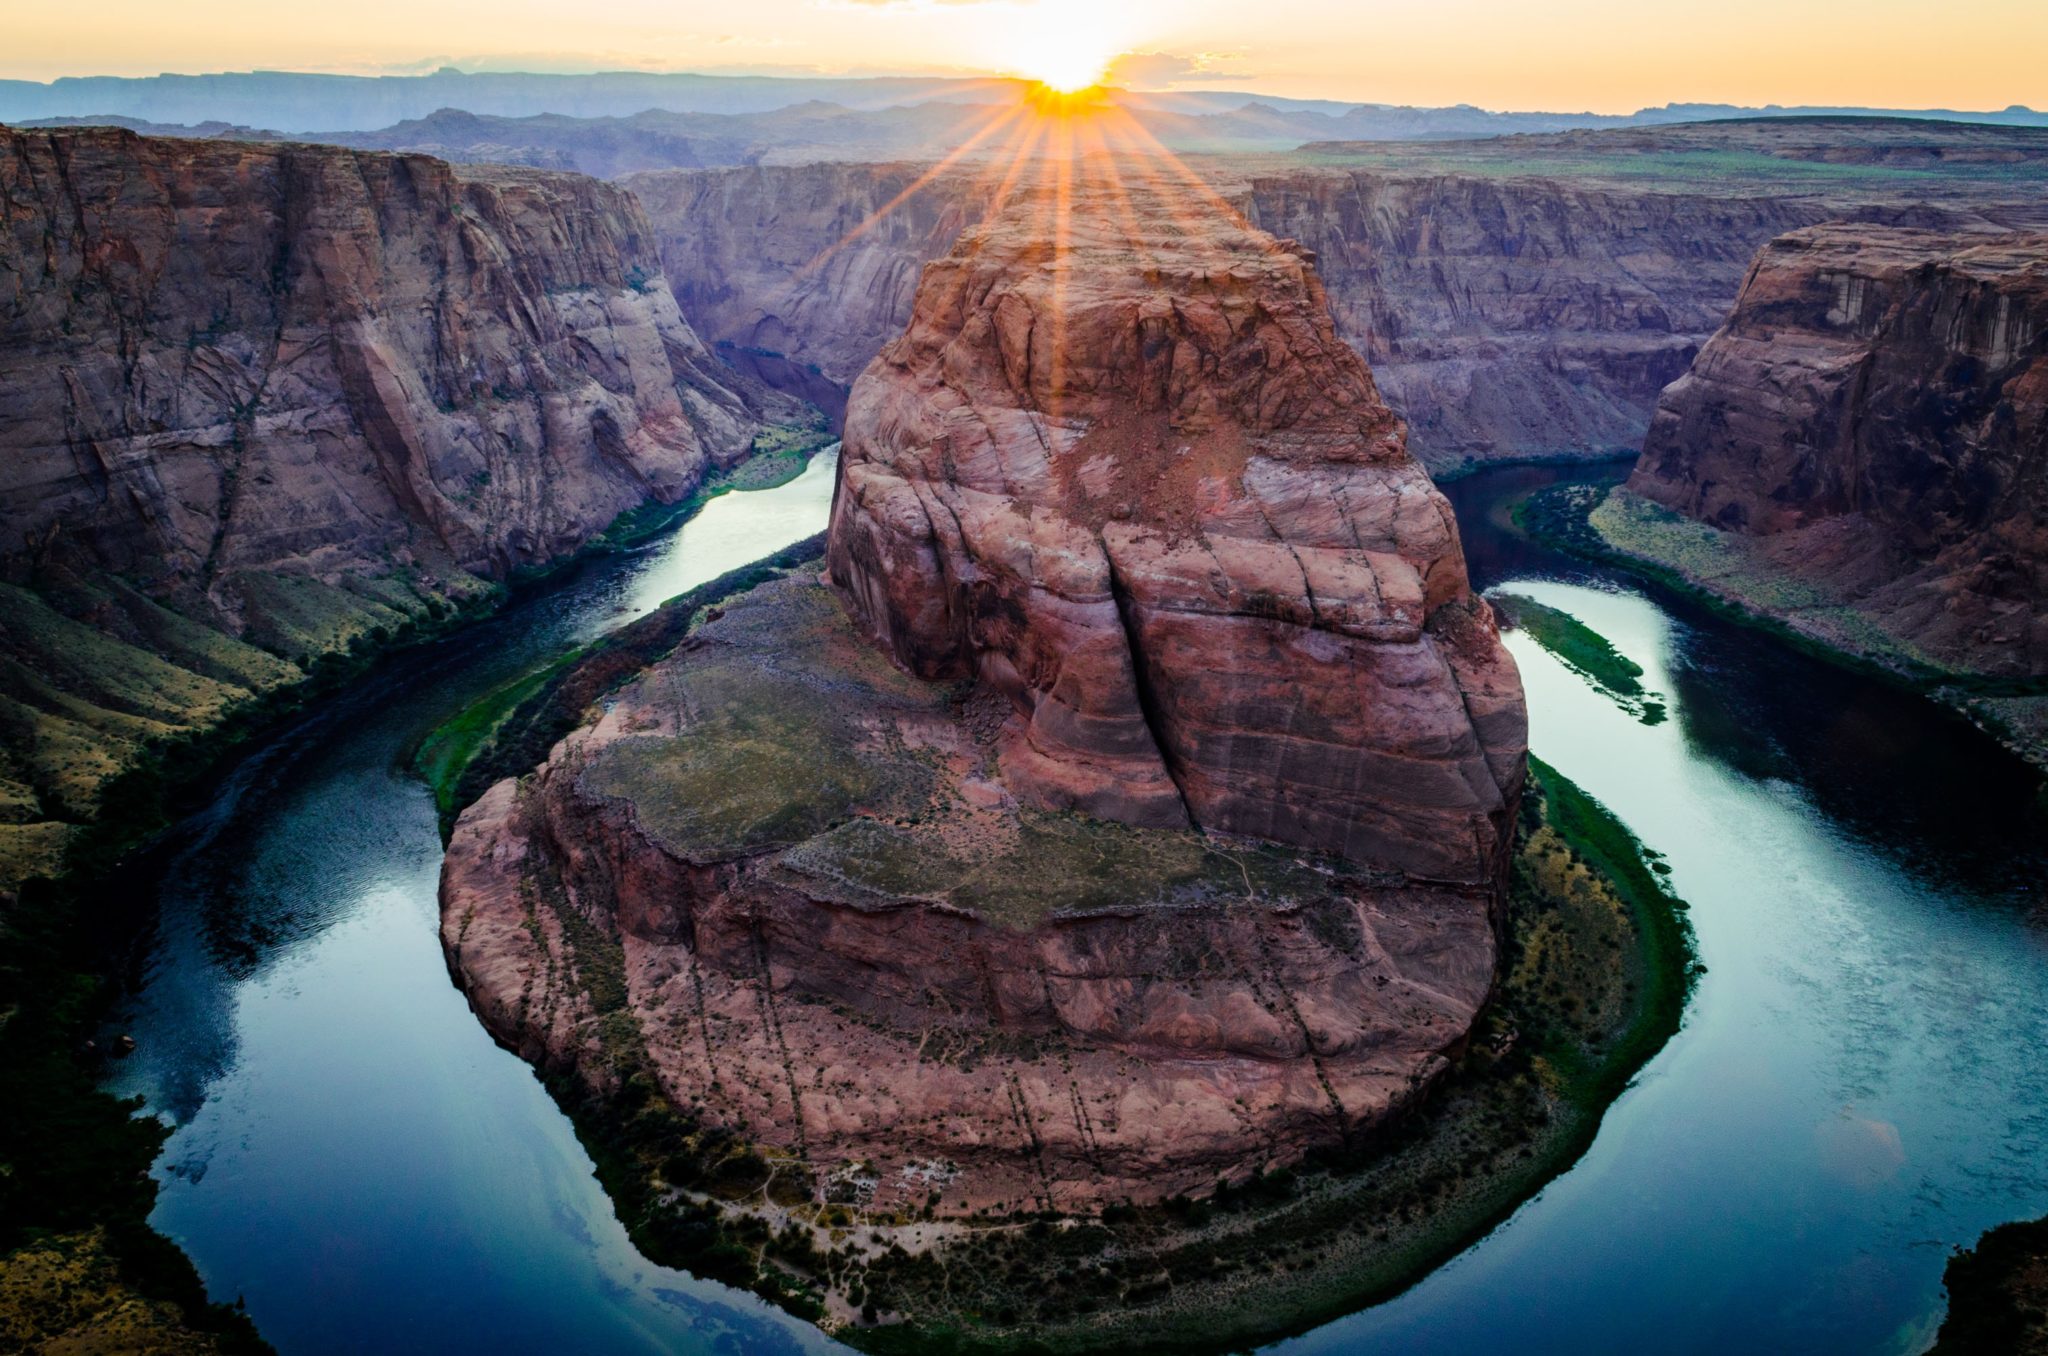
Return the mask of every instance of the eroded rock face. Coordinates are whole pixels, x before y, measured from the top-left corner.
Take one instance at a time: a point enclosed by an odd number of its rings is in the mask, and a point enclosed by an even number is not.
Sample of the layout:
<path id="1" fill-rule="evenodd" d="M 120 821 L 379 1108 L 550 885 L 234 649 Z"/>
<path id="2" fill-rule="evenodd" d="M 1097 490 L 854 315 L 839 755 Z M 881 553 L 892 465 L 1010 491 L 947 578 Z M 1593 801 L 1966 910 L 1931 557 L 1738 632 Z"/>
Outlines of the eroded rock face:
<path id="1" fill-rule="evenodd" d="M 487 581 L 570 552 L 642 501 L 679 499 L 713 466 L 742 456 L 765 415 L 788 417 L 793 402 L 752 387 L 716 362 L 684 321 L 661 275 L 645 220 L 630 194 L 575 175 L 452 166 L 431 159 L 302 145 L 160 140 L 111 129 L 27 133 L 0 128 L 0 676 L 0 882 L 54 867 L 69 823 L 92 817 L 103 789 L 159 741 L 204 732 L 255 697 L 294 684 L 317 661 L 383 640 L 485 594 Z"/>
<path id="2" fill-rule="evenodd" d="M 1432 467 L 1520 455 L 1607 452 L 1638 447 L 1659 391 L 1679 374 L 1726 315 L 1752 252 L 1775 234 L 1848 210 L 1807 196 L 1631 190 L 1545 180 L 1307 169 L 1240 174 L 1203 165 L 1252 224 L 1314 250 L 1339 332 L 1365 355 L 1388 402 L 1409 423 L 1411 451 Z M 847 386 L 909 320 L 922 264 L 946 254 L 962 230 L 986 216 L 1004 176 L 958 166 L 929 175 L 921 166 L 817 165 L 650 172 L 623 181 L 645 203 L 682 308 L 709 340 L 776 354 Z"/>
<path id="3" fill-rule="evenodd" d="M 1050 227 L 1056 198 L 1031 194 L 926 270 L 909 330 L 877 359 L 853 392 L 827 561 L 858 620 L 910 671 L 926 678 L 975 678 L 1013 702 L 1003 753 L 1009 784 L 1038 804 L 1159 828 L 1193 825 L 1335 852 L 1358 862 L 1449 880 L 1484 882 L 1498 873 L 1526 744 L 1520 685 L 1484 604 L 1470 594 L 1450 509 L 1403 446 L 1403 431 L 1356 354 L 1338 338 L 1309 257 L 1203 204 L 1196 211 L 1135 186 L 1075 185 L 1064 227 Z"/>
<path id="4" fill-rule="evenodd" d="M 947 252 L 963 229 L 986 213 L 998 182 L 962 171 L 934 175 L 918 165 L 817 164 L 802 166 L 753 166 L 697 172 L 658 171 L 628 176 L 622 183 L 641 200 L 653 224 L 662 259 L 683 310 L 708 339 L 748 354 L 774 354 L 842 386 L 849 386 L 884 345 L 900 334 L 909 320 L 922 265 Z"/>
<path id="5" fill-rule="evenodd" d="M 1485 606 L 1468 592 L 1454 525 L 1356 355 L 1336 338 L 1309 261 L 1194 194 L 1167 197 L 1086 180 L 1017 203 L 927 271 L 912 323 L 855 388 L 828 553 L 829 583 L 808 569 L 729 600 L 522 779 L 501 782 L 460 817 L 443 870 L 442 935 L 453 969 L 500 1040 L 600 1091 L 650 1081 L 690 1124 L 750 1140 L 810 1195 L 891 1211 L 1072 1210 L 1196 1191 L 1351 1140 L 1408 1104 L 1462 1046 L 1494 983 L 1507 837 L 1525 760 L 1521 689 Z M 686 1162 L 659 1170 L 690 1190 Z"/>
<path id="6" fill-rule="evenodd" d="M 605 1089 L 644 1070 L 675 1107 L 780 1155 L 804 1195 L 846 1188 L 876 1212 L 1087 1209 L 1196 1191 L 1352 1138 L 1381 1121 L 1447 1066 L 1493 985 L 1493 890 L 1358 873 L 1338 859 L 1037 810 L 1010 791 L 1000 751 L 1001 706 L 963 686 L 913 679 L 876 652 L 816 578 L 789 577 L 740 597 L 559 746 L 532 778 L 501 782 L 461 816 L 442 879 L 442 936 L 451 964 L 488 1027 L 527 1058 Z"/>
<path id="7" fill-rule="evenodd" d="M 2048 251 L 2048 234 L 1938 232 L 1858 226 L 1800 230 L 1773 241 L 1756 256 L 1733 315 L 1684 377 L 1665 391 L 1628 489 L 1686 515 L 1756 541 L 1777 570 L 1846 603 L 1932 662 L 1966 672 L 2001 676 L 2048 675 Z"/>
<path id="8" fill-rule="evenodd" d="M 563 553 L 645 498 L 676 499 L 713 463 L 745 451 L 757 418 L 683 320 L 663 280 L 644 219 L 630 196 L 590 179 L 303 145 L 169 141 L 95 129 L 0 136 L 0 449 L 10 472 L 0 490 L 0 556 L 17 557 L 53 544 L 234 623 L 238 571 L 284 569 L 328 580 L 396 565 L 494 576 Z"/>

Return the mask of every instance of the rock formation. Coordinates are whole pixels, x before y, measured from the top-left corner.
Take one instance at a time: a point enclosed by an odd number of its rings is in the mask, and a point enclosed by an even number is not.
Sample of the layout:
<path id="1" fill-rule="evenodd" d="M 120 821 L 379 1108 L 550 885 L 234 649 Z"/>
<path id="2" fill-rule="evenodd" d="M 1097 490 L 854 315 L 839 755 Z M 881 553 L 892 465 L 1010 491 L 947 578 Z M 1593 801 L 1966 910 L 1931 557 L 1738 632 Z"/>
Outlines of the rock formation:
<path id="1" fill-rule="evenodd" d="M 1492 988 L 1506 843 L 1525 753 L 1519 683 L 1484 604 L 1468 593 L 1454 526 L 1356 355 L 1337 340 L 1309 261 L 1295 248 L 1234 223 L 1199 195 L 1154 196 L 1087 182 L 1024 196 L 926 272 L 912 323 L 855 388 L 828 563 L 837 594 L 809 571 L 770 582 L 712 609 L 688 641 L 624 688 L 527 778 L 500 782 L 459 819 L 444 868 L 442 930 L 450 961 L 487 1025 L 514 1049 L 595 1089 L 657 1088 L 688 1133 L 662 1180 L 694 1191 L 727 1169 L 700 1156 L 727 1135 L 757 1145 L 779 1190 L 904 1213 L 1090 1207 L 1206 1189 L 1377 1125 L 1447 1065 Z"/>
<path id="2" fill-rule="evenodd" d="M 1451 512 L 1403 445 L 1403 431 L 1356 354 L 1338 338 L 1310 255 L 1218 216 L 1194 231 L 1145 194 L 1096 189 L 1123 210 L 1075 211 L 1056 250 L 1028 210 L 1010 210 L 925 270 L 911 326 L 864 375 L 850 408 L 827 562 L 855 615 L 909 671 L 930 679 L 973 677 L 1015 704 L 1003 754 L 1010 785 L 1040 804 L 1154 827 L 1196 826 L 1252 835 L 1440 878 L 1481 882 L 1497 869 L 1525 743 L 1519 686 L 1484 605 L 1470 595 Z"/>
<path id="3" fill-rule="evenodd" d="M 1756 543 L 1787 576 L 1819 586 L 1940 667 L 1981 675 L 2048 676 L 2048 234 L 1955 234 L 1859 226 L 1818 228 L 1784 235 L 1758 253 L 1729 322 L 1663 396 L 1629 487 L 1633 493 Z"/>
<path id="4" fill-rule="evenodd" d="M 146 139 L 115 129 L 30 133 L 0 129 L 0 564 L 8 644 L 0 700 L 0 780 L 11 819 L 89 815 L 100 787 L 151 742 L 208 725 L 251 695 L 295 681 L 306 663 L 478 593 L 489 580 L 575 549 L 627 508 L 684 495 L 712 465 L 744 454 L 761 414 L 686 325 L 662 277 L 645 220 L 631 196 L 593 180 L 312 146 Z"/>
<path id="5" fill-rule="evenodd" d="M 1431 468 L 1522 455 L 1611 453 L 1637 450 L 1659 394 L 1726 318 L 1753 252 L 1781 232 L 1837 218 L 1933 225 L 1952 220 L 2041 218 L 2040 190 L 2048 133 L 2027 129 L 1806 118 L 1418 145 L 1360 144 L 1320 147 L 1313 161 L 1204 159 L 1193 164 L 1258 227 L 1314 251 L 1339 332 L 1365 355 L 1388 402 L 1409 424 L 1411 450 Z M 919 166 L 820 165 L 641 173 L 623 181 L 644 201 L 684 312 L 709 341 L 773 353 L 848 385 L 908 320 L 920 269 L 985 214 L 1009 168 L 963 161 L 927 177 Z M 1721 171 L 1731 155 L 1761 165 L 1732 190 Z"/>

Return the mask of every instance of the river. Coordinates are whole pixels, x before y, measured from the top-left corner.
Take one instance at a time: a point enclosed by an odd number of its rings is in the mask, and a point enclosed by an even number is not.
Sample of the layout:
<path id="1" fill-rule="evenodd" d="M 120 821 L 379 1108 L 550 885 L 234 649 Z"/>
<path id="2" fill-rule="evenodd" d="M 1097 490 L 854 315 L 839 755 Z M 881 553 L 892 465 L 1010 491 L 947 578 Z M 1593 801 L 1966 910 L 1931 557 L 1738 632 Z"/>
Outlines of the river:
<path id="1" fill-rule="evenodd" d="M 1933 705 L 1796 653 L 1677 601 L 1653 599 L 1504 532 L 1499 506 L 1563 472 L 1509 467 L 1450 484 L 1475 581 L 1570 610 L 1640 665 L 1671 716 L 1656 726 L 1635 720 L 1518 633 L 1509 638 L 1528 687 L 1534 748 L 1667 855 L 1708 966 L 1681 1032 L 1611 1110 L 1590 1153 L 1489 1237 L 1395 1300 L 1280 1345 L 1286 1352 L 1918 1352 L 1939 1320 L 1945 1258 L 1990 1225 L 2048 1210 L 2048 828 L 2027 769 Z M 635 555 L 592 561 L 478 628 L 399 657 L 246 762 L 147 880 L 160 905 L 122 1024 L 140 1043 L 115 1084 L 177 1127 L 156 1169 L 163 1188 L 153 1222 L 190 1252 L 217 1300 L 245 1299 L 261 1331 L 287 1355 L 365 1350 L 619 1353 L 826 1350 L 831 1342 L 752 1297 L 647 1263 L 631 1247 L 572 1132 L 527 1066 L 489 1041 L 448 979 L 434 927 L 440 844 L 430 795 L 401 762 L 416 737 L 497 683 L 700 582 L 818 530 L 828 510 L 833 458 L 824 455 L 788 486 L 720 497 L 681 530 Z"/>

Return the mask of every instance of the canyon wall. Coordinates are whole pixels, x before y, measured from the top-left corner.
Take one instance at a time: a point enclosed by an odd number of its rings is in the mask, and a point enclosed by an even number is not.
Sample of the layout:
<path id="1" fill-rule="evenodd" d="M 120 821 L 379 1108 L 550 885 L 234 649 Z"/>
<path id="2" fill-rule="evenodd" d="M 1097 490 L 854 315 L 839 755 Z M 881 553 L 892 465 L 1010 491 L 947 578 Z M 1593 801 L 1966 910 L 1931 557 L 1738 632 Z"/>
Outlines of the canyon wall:
<path id="1" fill-rule="evenodd" d="M 931 173 L 920 165 L 819 164 L 799 167 L 752 167 L 696 172 L 664 171 L 628 176 L 620 182 L 639 199 L 653 224 L 661 261 L 685 313 L 708 340 L 754 353 L 776 354 L 845 388 L 908 322 L 922 265 L 948 251 L 962 230 L 985 215 L 998 185 L 967 171 Z"/>
<path id="2" fill-rule="evenodd" d="M 1757 571 L 1781 576 L 1869 622 L 1909 658 L 1966 674 L 2018 679 L 2048 676 L 2048 250 L 2048 234 L 1931 231 L 1830 226 L 1785 234 L 1757 254 L 1730 320 L 1661 399 L 1628 491 L 1716 529 Z"/>
<path id="3" fill-rule="evenodd" d="M 102 786 L 153 744 L 209 726 L 257 694 L 293 684 L 315 660 L 442 614 L 506 575 L 577 549 L 627 508 L 685 495 L 711 466 L 743 456 L 771 396 L 749 394 L 692 333 L 663 280 L 648 224 L 631 195 L 591 179 L 312 146 L 147 139 L 113 129 L 31 133 L 0 129 L 0 538 L 7 643 L 0 685 L 0 795 L 16 837 L 51 838 L 39 821 L 89 816 Z"/>
<path id="4" fill-rule="evenodd" d="M 1722 322 L 1756 245 L 1787 229 L 1819 220 L 1828 210 L 1811 199 L 1587 186 L 1559 180 L 1444 176 L 1412 177 L 1348 169 L 1253 178 L 1244 198 L 1251 221 L 1314 250 L 1340 330 L 1371 364 L 1389 403 L 1409 421 L 1411 446 L 1433 468 L 1514 456 L 1611 453 L 1636 448 L 1660 390 L 1684 371 L 1704 339 Z"/>
<path id="5" fill-rule="evenodd" d="M 1809 197 L 1591 187 L 1555 180 L 1303 168 L 1241 177 L 1226 166 L 1202 166 L 1253 225 L 1299 241 L 1315 254 L 1340 333 L 1366 356 L 1390 405 L 1409 422 L 1412 451 L 1434 469 L 1505 456 L 1610 452 L 1637 447 L 1660 389 L 1678 376 L 1727 313 L 1750 255 L 1766 239 L 1839 210 Z M 645 203 L 683 310 L 710 340 L 780 354 L 847 385 L 909 318 L 920 268 L 986 212 L 1001 181 L 983 170 L 945 169 L 920 186 L 915 166 L 825 165 L 641 174 L 623 180 Z"/>

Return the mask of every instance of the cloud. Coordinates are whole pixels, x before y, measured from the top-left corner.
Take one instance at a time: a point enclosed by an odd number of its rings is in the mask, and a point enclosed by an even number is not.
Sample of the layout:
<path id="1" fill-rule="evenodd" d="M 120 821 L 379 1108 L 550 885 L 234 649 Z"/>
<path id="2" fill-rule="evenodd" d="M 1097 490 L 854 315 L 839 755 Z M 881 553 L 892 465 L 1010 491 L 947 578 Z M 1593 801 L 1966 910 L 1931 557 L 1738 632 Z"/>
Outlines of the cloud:
<path id="1" fill-rule="evenodd" d="M 1133 89 L 1157 89 L 1184 82 L 1193 78 L 1211 79 L 1218 77 L 1237 79 L 1257 78 L 1248 72 L 1237 69 L 1227 69 L 1242 60 L 1242 54 L 1233 52 L 1201 52 L 1190 54 L 1155 52 L 1125 52 L 1113 59 L 1108 68 L 1108 82 Z"/>

